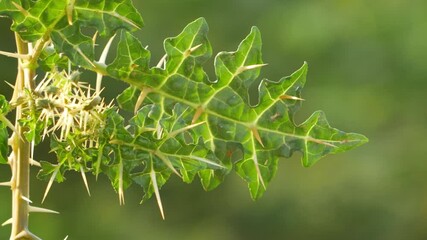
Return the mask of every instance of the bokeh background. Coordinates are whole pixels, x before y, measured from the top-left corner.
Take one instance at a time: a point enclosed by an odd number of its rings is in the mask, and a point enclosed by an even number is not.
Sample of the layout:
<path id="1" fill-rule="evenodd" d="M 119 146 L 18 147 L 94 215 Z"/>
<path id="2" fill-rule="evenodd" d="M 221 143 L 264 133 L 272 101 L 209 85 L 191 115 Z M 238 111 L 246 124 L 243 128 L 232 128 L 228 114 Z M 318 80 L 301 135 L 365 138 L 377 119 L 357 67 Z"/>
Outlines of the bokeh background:
<path id="1" fill-rule="evenodd" d="M 310 66 L 307 84 L 303 93 L 306 100 L 298 115 L 301 122 L 318 108 L 325 111 L 332 126 L 344 130 L 362 133 L 370 138 L 370 143 L 350 152 L 327 157 L 311 168 L 305 170 L 299 162 L 300 154 L 282 161 L 277 175 L 263 198 L 255 202 L 251 200 L 245 183 L 236 175 L 230 175 L 218 189 L 205 193 L 198 182 L 188 185 L 175 178 L 161 190 L 167 220 L 162 221 L 154 199 L 140 206 L 139 202 L 143 194 L 142 189 L 134 186 L 126 192 L 126 206 L 119 206 L 117 197 L 105 176 L 96 182 L 92 176 L 89 180 L 93 197 L 88 197 L 78 174 L 68 174 L 68 180 L 61 185 L 55 184 L 43 206 L 60 211 L 60 215 L 32 215 L 30 221 L 32 230 L 44 239 L 51 240 L 63 239 L 67 234 L 71 240 L 101 239 L 105 240 L 174 239 L 238 240 L 273 239 L 345 239 L 350 240 L 385 239 L 389 240 L 408 239 L 427 239 L 427 106 L 427 2 L 423 0 L 243 0 L 142 0 L 135 2 L 147 25 L 137 34 L 145 45 L 149 45 L 155 63 L 163 54 L 162 42 L 164 38 L 177 35 L 186 24 L 203 15 L 210 25 L 210 37 L 215 53 L 224 50 L 232 51 L 249 32 L 252 25 L 258 26 L 263 34 L 264 59 L 269 65 L 264 68 L 263 76 L 274 80 L 289 74 L 307 60 Z M 15 60 L 0 57 L 0 92 L 10 97 L 10 92 L 3 80 L 14 81 L 16 65 Z M 8 30 L 10 22 L 0 18 L 0 49 L 14 51 L 13 36 Z M 10 190 L 0 188 L 0 220 L 6 220 L 10 215 Z M 35 180 L 34 174 L 32 184 L 32 199 L 39 205 L 46 183 Z M 108 94 L 114 96 L 123 85 L 115 80 L 108 83 L 112 90 Z M 10 175 L 7 165 L 0 168 L 0 180 L 7 180 Z M 0 239 L 8 239 L 10 227 L 2 227 L 0 231 Z M 48 157 L 41 153 L 40 160 Z"/>

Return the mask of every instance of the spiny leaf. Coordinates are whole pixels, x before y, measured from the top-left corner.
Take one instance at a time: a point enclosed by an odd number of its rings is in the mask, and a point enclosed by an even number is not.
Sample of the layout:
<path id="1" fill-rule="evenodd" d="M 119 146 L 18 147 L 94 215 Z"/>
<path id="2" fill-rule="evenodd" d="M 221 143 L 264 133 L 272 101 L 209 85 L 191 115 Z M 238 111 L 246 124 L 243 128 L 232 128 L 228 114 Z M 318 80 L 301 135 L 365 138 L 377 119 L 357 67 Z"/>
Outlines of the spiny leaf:
<path id="1" fill-rule="evenodd" d="M 7 164 L 8 162 L 8 154 L 9 150 L 8 141 L 9 135 L 7 129 L 7 124 L 1 120 L 5 118 L 4 114 L 5 114 L 9 112 L 9 106 L 8 102 L 3 95 L 0 95 L 0 164 Z"/>
<path id="2" fill-rule="evenodd" d="M 143 27 L 143 20 L 133 5 L 131 1 L 125 0 L 94 1 L 94 0 L 89 1 L 85 0 L 76 0 L 74 6 L 72 7 L 76 16 L 73 16 L 73 21 L 81 22 L 81 26 L 95 26 L 101 36 L 109 36 L 118 29 L 125 28 L 129 31 Z"/>
<path id="3" fill-rule="evenodd" d="M 43 37 L 45 33 L 52 30 L 56 24 L 65 14 L 66 1 L 41 0 L 37 1 L 4 0 L 0 0 L 0 15 L 7 15 L 13 19 L 13 23 L 11 29 L 16 32 L 19 33 L 22 39 L 28 41 L 35 41 Z"/>
<path id="4" fill-rule="evenodd" d="M 237 173 L 248 182 L 252 198 L 258 198 L 264 193 L 265 188 L 277 171 L 277 165 L 279 158 L 291 156 L 296 150 L 303 153 L 302 164 L 309 167 L 327 154 L 345 151 L 365 143 L 367 139 L 362 135 L 342 132 L 329 126 L 322 113 L 317 112 L 300 126 L 293 121 L 293 116 L 301 104 L 301 90 L 306 82 L 307 65 L 305 64 L 293 74 L 278 81 L 258 80 L 261 68 L 265 66 L 261 57 L 261 36 L 259 30 L 254 27 L 235 52 L 220 52 L 215 59 L 215 71 L 218 79 L 212 85 L 209 81 L 201 66 L 212 53 L 206 36 L 208 27 L 203 19 L 198 19 L 187 26 L 181 34 L 165 41 L 166 59 L 165 70 L 155 67 L 148 70 L 144 67 L 129 70 L 120 76 L 114 72 L 122 66 L 117 60 L 115 65 L 107 68 L 108 72 L 114 77 L 124 80 L 134 86 L 121 95 L 121 103 L 129 108 L 136 104 L 135 100 L 138 92 L 135 88 L 144 89 L 148 87 L 152 90 L 145 101 L 159 105 L 164 108 L 178 103 L 188 107 L 187 113 L 188 117 L 183 125 L 189 125 L 199 122 L 207 123 L 196 129 L 196 134 L 204 139 L 206 145 L 219 156 L 224 165 L 230 162 L 230 158 L 218 152 L 217 149 L 226 150 L 229 143 L 238 143 L 242 151 L 239 159 L 234 159 Z M 150 61 L 131 54 L 126 57 L 126 52 L 143 52 L 142 45 L 135 38 L 123 37 L 120 44 L 127 47 L 117 50 L 121 59 L 131 58 L 146 62 Z M 215 171 L 205 169 L 201 174 L 203 185 L 210 189 L 210 186 L 215 186 L 222 177 L 215 177 Z M 132 78 L 132 72 L 138 72 L 144 78 Z M 167 122 L 165 115 L 161 115 L 160 122 Z M 256 88 L 257 92 L 251 94 L 248 90 Z M 143 58 L 148 58 L 148 55 L 139 54 Z"/>
<path id="5" fill-rule="evenodd" d="M 73 31 L 68 31 L 76 33 L 80 27 L 95 27 L 102 36 L 109 36 L 118 29 L 124 28 L 130 31 L 141 28 L 143 24 L 142 19 L 130 0 L 112 0 L 92 1 L 77 0 L 72 3 L 65 1 L 41 0 L 36 1 L 22 0 L 0 0 L 0 15 L 6 15 L 13 19 L 12 30 L 18 32 L 24 40 L 33 42 L 41 38 L 47 33 L 53 31 L 57 31 L 63 27 L 58 28 L 57 24 L 61 25 L 65 24 L 75 26 Z"/>
<path id="6" fill-rule="evenodd" d="M 121 28 L 131 31 L 141 28 L 143 24 L 143 20 L 138 12 L 132 4 L 130 0 L 113 0 L 89 1 L 77 0 L 72 2 L 47 0 L 32 1 L 26 0 L 21 1 L 17 0 L 0 0 L 0 15 L 9 16 L 13 21 L 12 30 L 20 34 L 21 38 L 26 41 L 34 42 L 40 39 L 48 39 L 50 36 L 58 52 L 66 54 L 72 61 L 75 65 L 93 69 L 95 68 L 94 51 L 94 43 L 91 36 L 87 36 L 80 31 L 85 27 L 94 27 L 101 36 L 108 37 Z"/>

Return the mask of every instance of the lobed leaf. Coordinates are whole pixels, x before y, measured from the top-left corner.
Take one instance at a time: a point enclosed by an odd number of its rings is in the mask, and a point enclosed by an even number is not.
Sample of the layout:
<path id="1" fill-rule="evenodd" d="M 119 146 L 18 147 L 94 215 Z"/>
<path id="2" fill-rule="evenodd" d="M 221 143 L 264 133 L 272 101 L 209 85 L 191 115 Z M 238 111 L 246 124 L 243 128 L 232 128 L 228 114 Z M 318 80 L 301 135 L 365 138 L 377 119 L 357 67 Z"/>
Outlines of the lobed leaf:
<path id="1" fill-rule="evenodd" d="M 210 82 L 203 69 L 203 64 L 211 54 L 211 48 L 206 36 L 208 28 L 203 18 L 190 23 L 177 37 L 165 40 L 166 60 L 164 68 L 158 66 L 147 70 L 147 66 L 130 68 L 131 58 L 149 64 L 149 54 L 128 54 L 146 52 L 137 39 L 129 36 L 123 37 L 119 44 L 123 47 L 118 49 L 118 59 L 106 69 L 112 76 L 130 83 L 133 87 L 126 90 L 119 98 L 121 105 L 130 110 L 137 105 L 139 90 L 150 89 L 145 104 L 156 104 L 166 109 L 165 101 L 172 105 L 177 104 L 188 107 L 186 120 L 182 127 L 199 122 L 205 123 L 194 132 L 194 137 L 202 137 L 206 147 L 215 153 L 225 166 L 234 163 L 237 173 L 248 183 L 252 197 L 256 199 L 264 193 L 266 186 L 276 173 L 279 159 L 290 157 L 295 150 L 303 153 L 302 164 L 307 167 L 312 165 L 325 155 L 346 151 L 364 143 L 368 140 L 361 134 L 346 133 L 330 127 L 323 113 L 317 112 L 301 125 L 294 123 L 293 116 L 302 103 L 301 90 L 304 86 L 308 67 L 306 63 L 291 76 L 275 81 L 258 79 L 263 65 L 261 50 L 262 41 L 259 30 L 254 27 L 235 52 L 220 52 L 215 59 L 215 72 L 218 78 L 214 83 Z M 204 188 L 211 189 L 221 181 L 225 172 L 218 172 L 212 169 L 199 172 Z M 248 91 L 255 88 L 259 90 L 254 93 Z M 118 69 L 125 70 L 118 74 Z M 164 99 L 159 102 L 154 99 Z M 164 118 L 164 123 L 169 120 Z"/>

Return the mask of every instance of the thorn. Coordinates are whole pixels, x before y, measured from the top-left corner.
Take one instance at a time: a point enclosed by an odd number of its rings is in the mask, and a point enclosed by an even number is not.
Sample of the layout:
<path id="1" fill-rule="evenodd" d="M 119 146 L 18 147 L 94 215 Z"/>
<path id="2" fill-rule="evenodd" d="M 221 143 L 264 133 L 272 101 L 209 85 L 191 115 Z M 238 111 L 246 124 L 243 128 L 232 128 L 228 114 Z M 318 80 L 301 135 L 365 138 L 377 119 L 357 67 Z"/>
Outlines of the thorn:
<path id="1" fill-rule="evenodd" d="M 195 113 L 195 115 L 194 115 L 191 123 L 193 124 L 196 123 L 199 118 L 204 111 L 204 110 L 201 106 L 199 107 L 198 107 Z"/>
<path id="2" fill-rule="evenodd" d="M 170 138 L 174 137 L 178 134 L 187 130 L 194 128 L 198 126 L 206 123 L 206 121 L 203 121 L 198 123 L 192 124 L 187 126 L 174 131 L 170 132 L 168 136 Z"/>
<path id="3" fill-rule="evenodd" d="M 27 230 L 29 229 L 26 229 L 22 231 L 16 235 L 14 239 L 16 240 L 20 239 L 24 238 L 22 239 L 40 240 L 42 239 L 38 237 L 32 233 Z"/>
<path id="4" fill-rule="evenodd" d="M 185 58 L 191 55 L 191 53 L 192 53 L 197 50 L 197 49 L 203 45 L 204 44 L 200 44 L 198 45 L 193 47 L 189 49 L 184 52 L 184 56 Z"/>
<path id="5" fill-rule="evenodd" d="M 54 180 L 55 179 L 58 172 L 59 172 L 60 166 L 57 166 L 50 179 L 46 188 L 42 201 L 42 203 L 44 202 L 50 190 Z"/>
<path id="6" fill-rule="evenodd" d="M 33 139 L 30 144 L 30 165 L 32 165 L 31 161 L 36 162 L 32 159 L 34 159 L 34 151 L 35 143 L 34 138 L 36 137 L 33 137 Z"/>
<path id="7" fill-rule="evenodd" d="M 41 164 L 37 161 L 33 159 L 30 159 L 30 165 L 34 166 L 41 167 Z"/>
<path id="8" fill-rule="evenodd" d="M 74 7 L 75 0 L 68 0 L 67 7 L 66 6 L 66 11 L 68 22 L 69 25 L 73 25 L 73 18 L 72 20 Z"/>
<path id="9" fill-rule="evenodd" d="M 252 130 L 253 135 L 257 141 L 261 144 L 262 147 L 265 147 L 263 143 L 259 133 L 257 129 L 258 128 L 253 127 L 252 129 L 251 127 L 251 132 Z"/>
<path id="10" fill-rule="evenodd" d="M 96 44 L 95 44 L 99 33 L 98 32 L 97 30 L 92 38 L 92 41 L 94 45 L 93 47 L 95 47 Z"/>
<path id="11" fill-rule="evenodd" d="M 1 114 L 0 115 L 0 122 L 2 122 L 9 128 L 14 132 L 17 132 L 15 127 L 6 117 Z"/>
<path id="12" fill-rule="evenodd" d="M 4 55 L 5 56 L 14 58 L 21 59 L 29 60 L 31 57 L 30 55 L 26 54 L 13 53 L 2 51 L 0 51 L 0 55 Z"/>
<path id="13" fill-rule="evenodd" d="M 110 49 L 112 43 L 116 35 L 115 33 L 109 40 L 105 46 L 103 50 L 99 60 L 98 62 L 104 64 L 105 64 L 106 59 Z M 99 73 L 97 73 L 96 86 L 96 93 L 100 94 L 99 93 L 101 89 L 101 86 L 103 75 Z"/>
<path id="14" fill-rule="evenodd" d="M 282 95 L 281 97 L 280 95 L 280 99 L 285 100 L 293 100 L 304 101 L 304 99 L 298 97 L 286 95 Z"/>
<path id="15" fill-rule="evenodd" d="M 165 219 L 165 217 L 160 195 L 159 190 L 157 183 L 156 175 L 154 170 L 152 169 L 150 173 L 151 180 L 153 185 L 154 191 L 156 198 L 159 209 L 163 220 Z"/>
<path id="16" fill-rule="evenodd" d="M 141 92 L 135 105 L 134 112 L 136 114 L 143 102 L 146 97 L 152 90 L 151 88 L 143 88 L 141 91 Z"/>
<path id="17" fill-rule="evenodd" d="M 68 235 L 63 239 L 66 240 L 68 239 Z"/>
<path id="18" fill-rule="evenodd" d="M 29 14 L 23 7 L 18 4 L 12 1 L 12 3 L 24 16 L 28 16 Z"/>
<path id="19" fill-rule="evenodd" d="M 156 67 L 158 68 L 162 68 L 162 66 L 165 62 L 166 64 L 167 54 L 165 54 L 160 60 L 157 65 Z"/>
<path id="20" fill-rule="evenodd" d="M 256 170 L 258 179 L 261 183 L 261 184 L 263 187 L 265 191 L 266 187 L 266 186 L 261 174 L 261 171 L 260 170 L 258 161 L 257 156 L 256 154 L 253 155 L 253 159 L 255 166 Z"/>
<path id="21" fill-rule="evenodd" d="M 85 60 L 86 61 L 95 69 L 96 69 L 96 65 L 84 54 L 80 48 L 76 48 L 77 53 L 79 53 Z"/>
<path id="22" fill-rule="evenodd" d="M 204 44 L 202 44 L 202 43 L 198 45 L 196 45 L 196 46 L 191 48 L 190 51 L 190 52 L 194 52 L 195 51 Z"/>
<path id="23" fill-rule="evenodd" d="M 89 196 L 91 196 L 90 191 L 87 180 L 84 170 L 82 166 L 80 166 L 80 169 L 82 177 L 83 180 L 87 191 Z"/>
<path id="24" fill-rule="evenodd" d="M 5 83 L 13 89 L 15 89 L 15 86 L 12 84 L 6 81 L 4 81 Z"/>
<path id="25" fill-rule="evenodd" d="M 7 225 L 9 225 L 13 223 L 13 218 L 11 218 L 7 220 L 3 223 L 2 224 L 1 226 L 3 227 Z"/>
<path id="26" fill-rule="evenodd" d="M 108 55 L 111 45 L 117 34 L 114 34 L 108 41 L 103 50 L 101 56 L 99 60 L 100 63 L 104 63 L 105 64 L 106 59 Z"/>
<path id="27" fill-rule="evenodd" d="M 258 68 L 264 67 L 265 66 L 269 64 L 253 64 L 255 65 L 242 66 L 237 69 L 237 74 L 239 74 L 243 72 L 248 70 L 252 70 Z"/>
<path id="28" fill-rule="evenodd" d="M 203 158 L 191 155 L 190 154 L 189 158 L 195 160 L 209 164 L 220 168 L 226 169 L 227 168 L 210 160 Z"/>
<path id="29" fill-rule="evenodd" d="M 170 169 L 177 175 L 181 178 L 183 177 L 179 174 L 179 173 L 173 166 L 170 160 L 165 157 L 165 156 L 160 153 L 156 151 L 156 152 L 153 153 L 162 160 L 169 169 Z"/>
<path id="30" fill-rule="evenodd" d="M 9 165 L 12 166 L 14 160 L 14 156 L 12 153 L 8 158 L 7 160 Z"/>
<path id="31" fill-rule="evenodd" d="M 119 193 L 119 205 L 125 205 L 125 201 L 123 188 L 119 188 L 118 195 Z"/>
<path id="32" fill-rule="evenodd" d="M 1 181 L 0 186 L 11 187 L 11 185 L 12 185 L 10 181 L 8 182 L 2 182 Z"/>
<path id="33" fill-rule="evenodd" d="M 21 199 L 29 203 L 32 203 L 32 201 L 28 198 L 24 196 L 21 195 Z"/>
<path id="34" fill-rule="evenodd" d="M 124 205 L 125 203 L 124 193 L 123 184 L 123 164 L 120 164 L 119 173 L 119 187 L 118 191 L 119 197 L 119 203 L 120 205 Z"/>
<path id="35" fill-rule="evenodd" d="M 32 206 L 28 206 L 28 211 L 32 213 L 46 213 L 55 214 L 59 214 L 59 212 L 52 210 L 44 208 L 36 207 Z"/>
<path id="36" fill-rule="evenodd" d="M 337 146 L 327 142 L 317 139 L 310 137 L 308 137 L 307 140 L 310 141 L 320 144 L 335 148 L 337 148 Z"/>
<path id="37" fill-rule="evenodd" d="M 156 136 L 159 141 L 162 137 L 163 129 L 160 124 L 159 122 L 156 127 L 156 135 L 158 136 Z"/>

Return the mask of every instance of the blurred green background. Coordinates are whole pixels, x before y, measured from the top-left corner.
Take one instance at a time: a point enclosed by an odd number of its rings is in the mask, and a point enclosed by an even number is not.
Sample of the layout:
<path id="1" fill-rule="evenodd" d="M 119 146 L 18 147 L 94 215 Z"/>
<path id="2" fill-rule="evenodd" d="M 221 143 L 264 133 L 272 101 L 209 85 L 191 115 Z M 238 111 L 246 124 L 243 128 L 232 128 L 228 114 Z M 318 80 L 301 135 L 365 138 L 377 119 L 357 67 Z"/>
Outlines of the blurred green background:
<path id="1" fill-rule="evenodd" d="M 92 176 L 89 180 L 93 197 L 88 197 L 78 174 L 68 174 L 68 181 L 60 185 L 55 184 L 43 206 L 60 211 L 60 215 L 32 215 L 30 221 L 32 230 L 44 239 L 62 239 L 69 234 L 69 240 L 104 239 L 207 239 L 237 240 L 268 239 L 364 239 L 427 239 L 427 165 L 426 160 L 427 104 L 427 0 L 308 0 L 304 1 L 290 0 L 143 0 L 135 2 L 147 25 L 136 34 L 152 50 L 154 64 L 163 54 L 162 42 L 164 38 L 177 35 L 186 24 L 203 15 L 210 25 L 210 37 L 215 53 L 224 50 L 233 51 L 254 24 L 263 32 L 264 59 L 269 65 L 264 68 L 263 76 L 275 80 L 296 70 L 306 60 L 310 66 L 307 84 L 303 93 L 306 100 L 298 115 L 299 121 L 305 120 L 314 110 L 321 109 L 325 111 L 332 126 L 343 130 L 362 133 L 370 138 L 370 143 L 351 152 L 327 157 L 312 168 L 304 169 L 299 162 L 300 154 L 282 161 L 277 175 L 263 198 L 255 202 L 251 200 L 245 183 L 234 174 L 228 177 L 223 185 L 211 192 L 205 193 L 198 182 L 188 185 L 175 178 L 161 190 L 167 220 L 162 221 L 154 199 L 141 206 L 138 204 L 143 194 L 142 189 L 134 186 L 126 192 L 126 206 L 119 206 L 118 198 L 105 177 L 96 182 Z M 14 82 L 16 64 L 14 60 L 1 57 L 0 90 L 9 97 L 11 93 L 3 80 Z M 14 51 L 13 36 L 8 30 L 10 23 L 7 19 L 0 19 L 0 50 Z M 0 222 L 10 216 L 10 190 L 0 188 Z M 34 174 L 32 185 L 32 199 L 39 205 L 46 184 L 35 179 Z M 4 165 L 0 170 L 0 181 L 10 177 L 9 169 Z M 2 227 L 0 231 L 0 239 L 8 239 L 10 227 Z M 112 80 L 109 86 L 117 84 L 116 90 L 124 85 Z M 39 155 L 40 161 L 48 156 Z M 114 89 L 108 94 L 117 94 Z"/>

